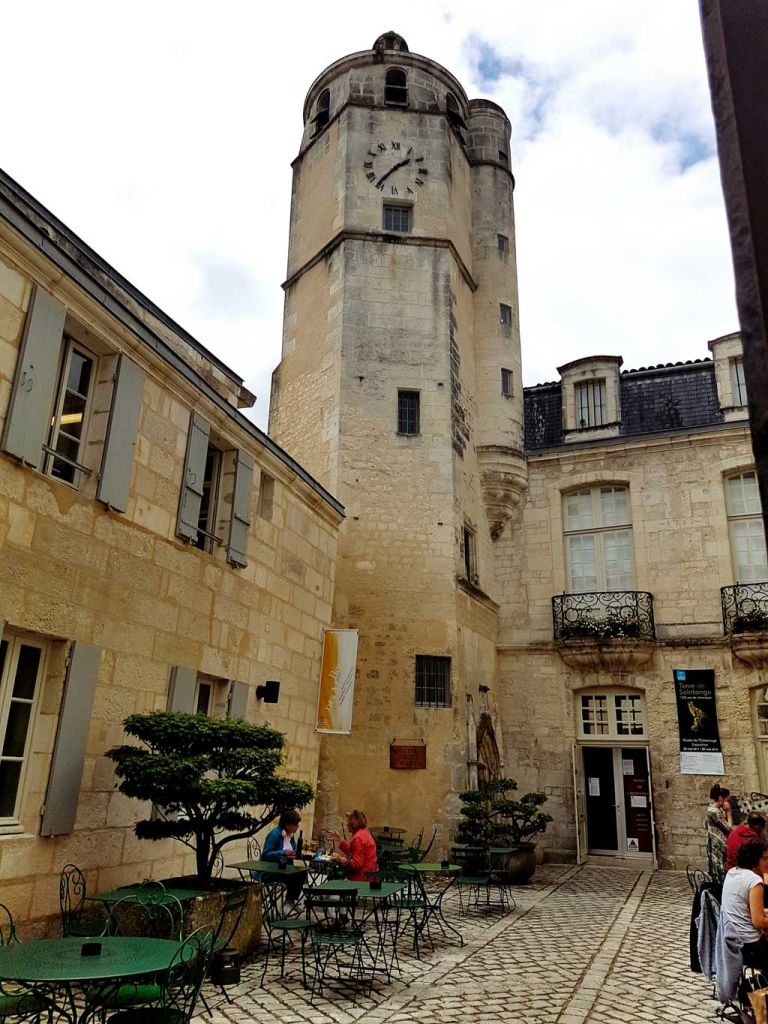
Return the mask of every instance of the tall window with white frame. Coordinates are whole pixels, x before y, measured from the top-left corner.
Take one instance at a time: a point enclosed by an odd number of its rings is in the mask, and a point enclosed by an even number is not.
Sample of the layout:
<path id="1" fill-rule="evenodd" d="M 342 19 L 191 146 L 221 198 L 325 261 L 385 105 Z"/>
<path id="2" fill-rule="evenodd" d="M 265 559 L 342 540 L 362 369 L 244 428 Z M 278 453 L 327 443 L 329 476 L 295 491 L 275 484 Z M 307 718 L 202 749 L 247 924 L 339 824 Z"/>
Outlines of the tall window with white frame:
<path id="1" fill-rule="evenodd" d="M 604 380 L 596 380 L 575 384 L 576 424 L 578 428 L 586 428 L 604 425 L 606 421 L 606 389 Z"/>
<path id="2" fill-rule="evenodd" d="M 21 811 L 24 778 L 31 752 L 31 741 L 36 709 L 42 684 L 46 649 L 44 644 L 19 636 L 8 635 L 0 641 L 0 829 L 18 824 Z"/>
<path id="3" fill-rule="evenodd" d="M 415 662 L 415 705 L 425 707 L 451 707 L 450 681 L 451 657 L 426 655 L 416 655 Z"/>
<path id="4" fill-rule="evenodd" d="M 95 357 L 71 339 L 66 338 L 48 442 L 45 448 L 46 455 L 44 471 L 55 478 L 74 485 L 79 482 L 78 475 L 89 470 L 83 465 L 83 450 L 95 375 Z"/>
<path id="5" fill-rule="evenodd" d="M 735 582 L 746 583 L 768 581 L 768 565 L 760 499 L 755 471 L 748 471 L 727 477 L 725 481 L 726 493 L 726 502 L 731 550 Z"/>
<path id="6" fill-rule="evenodd" d="M 731 361 L 731 380 L 733 401 L 733 405 L 742 407 L 747 405 L 747 395 L 743 359 L 738 358 Z"/>
<path id="7" fill-rule="evenodd" d="M 569 591 L 573 593 L 597 592 L 615 590 L 630 590 L 634 588 L 631 517 L 628 487 L 610 484 L 568 493 L 563 496 L 564 522 L 564 533 Z"/>

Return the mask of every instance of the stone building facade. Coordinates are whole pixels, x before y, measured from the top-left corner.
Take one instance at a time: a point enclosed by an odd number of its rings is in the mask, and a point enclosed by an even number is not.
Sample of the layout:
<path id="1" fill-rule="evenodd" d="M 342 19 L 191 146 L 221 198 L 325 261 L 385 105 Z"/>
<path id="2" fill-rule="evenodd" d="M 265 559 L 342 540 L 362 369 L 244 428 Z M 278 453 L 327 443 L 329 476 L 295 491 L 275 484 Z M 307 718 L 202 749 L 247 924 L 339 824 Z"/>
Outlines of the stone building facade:
<path id="1" fill-rule="evenodd" d="M 141 842 L 132 834 L 138 806 L 115 792 L 114 773 L 103 752 L 123 739 L 122 722 L 128 713 L 167 708 L 267 721 L 287 734 L 287 772 L 314 783 L 320 750 L 314 729 L 323 629 L 330 624 L 337 538 L 343 511 L 337 500 L 239 411 L 254 402 L 239 378 L 120 276 L 10 178 L 0 178 L 0 858 L 2 900 L 22 922 L 42 922 L 58 911 L 58 873 L 66 862 L 79 864 L 96 890 L 150 876 L 176 875 L 191 867 L 173 841 Z M 280 680 L 279 702 L 266 707 L 255 688 L 268 680 Z"/>
<path id="2" fill-rule="evenodd" d="M 273 380 L 270 432 L 343 502 L 349 513 L 340 533 L 333 625 L 360 629 L 360 643 L 352 734 L 323 739 L 318 816 L 332 826 L 347 807 L 363 806 L 375 823 L 439 829 L 443 848 L 449 846 L 461 791 L 500 771 L 547 793 L 554 821 L 543 840 L 553 857 L 614 854 L 680 865 L 701 855 L 703 811 L 711 778 L 681 773 L 673 672 L 714 669 L 726 778 L 739 792 L 766 789 L 761 636 L 735 629 L 733 608 L 746 599 L 768 611 L 760 584 L 768 577 L 752 467 L 738 334 L 711 342 L 712 360 L 624 372 L 620 355 L 589 356 L 561 368 L 558 383 L 522 389 L 509 122 L 495 103 L 469 99 L 450 71 L 410 51 L 403 37 L 387 32 L 369 49 L 332 63 L 309 88 L 304 108 L 304 130 L 294 170 L 282 359 Z M 426 768 L 397 769 L 390 751 L 400 745 L 426 749 Z"/>

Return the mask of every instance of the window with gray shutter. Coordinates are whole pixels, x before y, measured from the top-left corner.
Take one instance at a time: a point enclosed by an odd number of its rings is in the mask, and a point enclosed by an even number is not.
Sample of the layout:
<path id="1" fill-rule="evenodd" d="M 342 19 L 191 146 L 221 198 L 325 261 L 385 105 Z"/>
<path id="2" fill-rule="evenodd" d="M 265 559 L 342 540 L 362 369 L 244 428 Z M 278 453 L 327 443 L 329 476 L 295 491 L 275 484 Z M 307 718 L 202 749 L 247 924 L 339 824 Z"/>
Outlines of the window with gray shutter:
<path id="1" fill-rule="evenodd" d="M 45 442 L 50 428 L 50 420 L 61 356 L 65 311 L 64 305 L 39 286 L 35 286 L 27 315 L 1 446 L 3 450 L 36 468 L 40 467 Z"/>
<path id="2" fill-rule="evenodd" d="M 197 674 L 196 670 L 180 666 L 172 667 L 167 707 L 168 711 L 193 714 L 196 710 L 196 694 Z"/>
<path id="3" fill-rule="evenodd" d="M 68 667 L 41 826 L 41 836 L 69 834 L 74 828 L 84 762 L 87 738 L 100 663 L 100 648 L 75 641 L 71 647 Z"/>
<path id="4" fill-rule="evenodd" d="M 236 681 L 232 681 L 231 686 L 229 702 L 228 717 L 234 719 L 245 719 L 247 710 L 249 691 L 248 685 L 242 682 Z"/>
<path id="5" fill-rule="evenodd" d="M 238 450 L 235 454 L 235 474 L 229 535 L 227 547 L 227 561 L 233 565 L 244 568 L 247 564 L 247 555 L 248 535 L 251 519 L 250 515 L 254 462 L 248 455 Z"/>
<path id="6" fill-rule="evenodd" d="M 96 497 L 111 509 L 121 512 L 126 511 L 136 447 L 144 381 L 144 375 L 137 365 L 122 354 L 118 362 Z"/>
<path id="7" fill-rule="evenodd" d="M 190 541 L 197 541 L 199 528 L 200 512 L 204 489 L 205 474 L 210 432 L 210 427 L 207 421 L 193 411 L 191 415 L 183 475 L 176 534 Z"/>

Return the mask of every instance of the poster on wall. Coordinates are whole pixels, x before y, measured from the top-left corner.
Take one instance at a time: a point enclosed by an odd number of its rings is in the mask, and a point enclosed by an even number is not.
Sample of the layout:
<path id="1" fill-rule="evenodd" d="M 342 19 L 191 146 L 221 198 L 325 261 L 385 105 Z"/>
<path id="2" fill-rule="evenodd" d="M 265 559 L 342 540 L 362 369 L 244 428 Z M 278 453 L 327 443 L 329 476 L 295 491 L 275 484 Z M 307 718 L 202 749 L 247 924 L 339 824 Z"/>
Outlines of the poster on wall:
<path id="1" fill-rule="evenodd" d="M 324 634 L 323 650 L 316 722 L 316 731 L 324 733 L 350 734 L 352 725 L 352 713 L 358 639 L 358 629 L 325 629 Z"/>
<path id="2" fill-rule="evenodd" d="M 713 669 L 698 670 L 674 670 L 678 722 L 680 741 L 680 770 L 681 774 L 723 775 L 724 769 L 717 718 L 715 695 L 715 674 Z"/>

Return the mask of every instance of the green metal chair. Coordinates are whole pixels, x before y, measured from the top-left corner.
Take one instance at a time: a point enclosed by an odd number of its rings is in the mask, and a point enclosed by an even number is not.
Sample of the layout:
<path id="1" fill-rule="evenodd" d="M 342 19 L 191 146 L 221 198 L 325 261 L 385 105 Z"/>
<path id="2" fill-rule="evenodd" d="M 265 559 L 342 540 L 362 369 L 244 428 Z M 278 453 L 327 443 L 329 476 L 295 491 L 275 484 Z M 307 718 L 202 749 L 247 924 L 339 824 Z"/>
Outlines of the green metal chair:
<path id="1" fill-rule="evenodd" d="M 46 1010 L 49 1004 L 45 997 L 45 991 L 43 987 L 25 985 L 0 980 L 0 1023 L 7 1019 L 15 1022 L 27 1018 L 38 1018 L 40 1014 Z M 0 947 L 15 944 L 20 941 L 17 936 L 11 910 L 5 905 L 0 903 Z"/>
<path id="2" fill-rule="evenodd" d="M 199 928 L 187 938 L 173 957 L 161 981 L 159 998 L 151 1004 L 123 1009 L 107 1017 L 107 1024 L 188 1024 L 194 1014 L 195 1009 L 214 949 L 214 933 L 212 928 Z"/>
<path id="3" fill-rule="evenodd" d="M 287 915 L 284 911 L 284 899 L 285 889 L 281 878 L 265 873 L 261 881 L 262 909 L 262 923 L 266 936 L 263 970 L 260 985 L 264 986 L 271 951 L 279 944 L 280 950 L 280 977 L 284 978 L 287 948 L 288 944 L 293 942 L 295 936 L 299 941 L 303 985 L 307 986 L 306 967 L 306 944 L 310 930 L 310 920 L 305 916 L 298 917 Z"/>
<path id="4" fill-rule="evenodd" d="M 322 997 L 327 975 L 332 964 L 336 970 L 335 978 L 346 986 L 351 984 L 356 991 L 361 986 L 364 995 L 370 995 L 373 983 L 373 967 L 374 959 L 367 943 L 364 931 L 357 921 L 357 894 L 355 890 L 314 888 L 306 891 L 307 917 L 311 923 L 310 939 L 313 958 L 314 972 L 311 993 L 312 1000 L 317 993 Z"/>
<path id="5" fill-rule="evenodd" d="M 75 864 L 67 863 L 60 873 L 59 894 L 63 936 L 90 937 L 97 937 L 104 934 L 109 922 L 106 912 L 95 905 L 86 903 L 87 889 L 85 875 Z"/>

